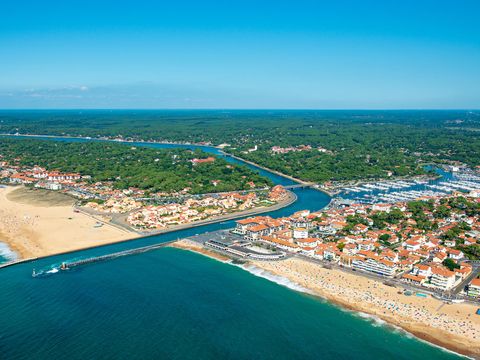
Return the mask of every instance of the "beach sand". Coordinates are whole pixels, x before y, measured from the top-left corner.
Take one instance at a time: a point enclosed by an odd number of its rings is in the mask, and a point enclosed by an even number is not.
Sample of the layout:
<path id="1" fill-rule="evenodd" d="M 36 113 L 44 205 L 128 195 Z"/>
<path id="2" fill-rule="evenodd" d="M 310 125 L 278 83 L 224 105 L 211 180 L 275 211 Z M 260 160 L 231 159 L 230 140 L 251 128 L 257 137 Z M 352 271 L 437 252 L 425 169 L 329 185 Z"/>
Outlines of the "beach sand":
<path id="1" fill-rule="evenodd" d="M 105 222 L 103 227 L 94 227 L 97 221 L 106 219 L 96 219 L 84 214 L 75 212 L 73 207 L 74 199 L 64 194 L 42 190 L 33 190 L 22 187 L 10 187 L 0 188 L 0 241 L 5 243 L 22 258 L 30 258 L 50 255 L 106 244 L 137 237 L 135 233 L 112 226 Z"/>
<path id="2" fill-rule="evenodd" d="M 480 358 L 480 316 L 475 314 L 478 306 L 466 303 L 449 305 L 429 296 L 425 298 L 398 294 L 399 289 L 359 275 L 347 273 L 337 269 L 326 269 L 318 265 L 299 258 L 292 258 L 281 261 L 271 262 L 252 262 L 255 266 L 277 275 L 282 276 L 299 285 L 312 291 L 317 295 L 349 309 L 374 315 L 423 339 L 460 353 Z"/>
<path id="3" fill-rule="evenodd" d="M 230 258 L 219 253 L 214 252 L 204 248 L 201 244 L 197 243 L 197 242 L 186 239 L 182 239 L 171 244 L 169 246 L 181 249 L 186 250 L 192 251 L 215 259 L 223 262 L 231 260 Z"/>
<path id="4" fill-rule="evenodd" d="M 291 258 L 281 261 L 250 261 L 248 266 L 254 266 L 264 270 L 274 275 L 283 277 L 316 295 L 344 308 L 376 316 L 390 324 L 397 326 L 422 339 L 456 352 L 480 359 L 480 316 L 475 314 L 478 306 L 466 303 L 448 305 L 429 296 L 427 298 L 398 294 L 399 289 L 359 275 L 344 272 L 337 269 L 327 269 L 317 264 L 298 258 Z M 214 258 L 218 256 L 225 260 L 223 256 L 204 248 L 200 244 L 187 240 L 181 240 L 176 247 L 198 252 Z"/>

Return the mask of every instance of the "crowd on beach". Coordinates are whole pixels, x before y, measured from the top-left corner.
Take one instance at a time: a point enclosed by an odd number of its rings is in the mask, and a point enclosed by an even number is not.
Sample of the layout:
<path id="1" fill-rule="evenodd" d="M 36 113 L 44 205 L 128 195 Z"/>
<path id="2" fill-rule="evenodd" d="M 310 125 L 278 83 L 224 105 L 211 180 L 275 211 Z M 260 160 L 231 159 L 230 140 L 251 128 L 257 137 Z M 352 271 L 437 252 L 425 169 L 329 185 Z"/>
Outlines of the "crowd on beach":
<path id="1" fill-rule="evenodd" d="M 380 282 L 333 269 L 326 269 L 302 259 L 291 258 L 283 261 L 267 262 L 256 262 L 255 265 L 277 275 L 282 276 L 308 289 L 312 290 L 319 295 L 358 311 L 364 311 L 388 320 L 394 324 L 414 330 L 414 326 L 420 324 L 428 326 L 444 332 L 465 338 L 470 341 L 475 342 L 480 336 L 480 317 L 475 315 L 473 306 L 465 304 L 447 305 L 435 299 L 412 296 L 408 296 L 398 292 L 396 288 L 387 286 Z"/>
<path id="2" fill-rule="evenodd" d="M 479 259 L 480 250 L 480 192 L 466 194 L 459 193 L 448 196 L 422 198 L 415 201 L 390 204 L 356 204 L 312 213 L 308 210 L 300 211 L 287 217 L 273 219 L 269 217 L 255 217 L 238 221 L 234 232 L 243 236 L 245 240 L 261 242 L 289 252 L 340 265 L 344 267 L 392 278 L 401 278 L 404 282 L 442 292 L 450 291 L 468 277 L 474 270 L 468 259 Z M 475 291 L 467 295 L 477 296 Z"/>

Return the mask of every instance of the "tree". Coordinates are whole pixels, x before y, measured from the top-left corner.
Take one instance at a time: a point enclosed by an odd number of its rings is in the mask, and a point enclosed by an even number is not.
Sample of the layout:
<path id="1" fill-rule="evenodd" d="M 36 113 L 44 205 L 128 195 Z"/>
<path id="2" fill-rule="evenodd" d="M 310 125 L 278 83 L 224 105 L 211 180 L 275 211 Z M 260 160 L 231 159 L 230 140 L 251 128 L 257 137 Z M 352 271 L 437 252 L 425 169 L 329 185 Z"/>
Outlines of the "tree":
<path id="1" fill-rule="evenodd" d="M 379 236 L 379 240 L 387 242 L 385 241 L 388 241 L 390 239 L 391 235 L 387 233 L 383 234 Z"/>
<path id="2" fill-rule="evenodd" d="M 459 266 L 454 260 L 450 258 L 446 258 L 443 262 L 443 265 L 450 269 L 450 271 L 453 271 L 455 269 L 460 268 L 460 264 Z"/>

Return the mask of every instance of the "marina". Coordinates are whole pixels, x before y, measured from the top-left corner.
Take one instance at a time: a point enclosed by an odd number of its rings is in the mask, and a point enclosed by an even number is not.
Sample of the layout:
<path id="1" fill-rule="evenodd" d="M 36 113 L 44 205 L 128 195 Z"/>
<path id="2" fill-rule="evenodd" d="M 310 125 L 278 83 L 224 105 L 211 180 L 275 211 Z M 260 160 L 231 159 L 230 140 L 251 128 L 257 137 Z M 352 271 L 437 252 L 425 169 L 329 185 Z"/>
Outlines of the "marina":
<path id="1" fill-rule="evenodd" d="M 371 183 L 367 183 L 357 186 L 343 188 L 338 197 L 349 201 L 366 204 L 383 203 L 391 203 L 411 201 L 421 198 L 446 195 L 456 192 L 462 192 L 467 193 L 473 191 L 480 191 L 480 176 L 471 172 L 448 172 L 438 168 L 434 168 L 440 177 L 433 180 L 414 180 L 384 181 Z"/>

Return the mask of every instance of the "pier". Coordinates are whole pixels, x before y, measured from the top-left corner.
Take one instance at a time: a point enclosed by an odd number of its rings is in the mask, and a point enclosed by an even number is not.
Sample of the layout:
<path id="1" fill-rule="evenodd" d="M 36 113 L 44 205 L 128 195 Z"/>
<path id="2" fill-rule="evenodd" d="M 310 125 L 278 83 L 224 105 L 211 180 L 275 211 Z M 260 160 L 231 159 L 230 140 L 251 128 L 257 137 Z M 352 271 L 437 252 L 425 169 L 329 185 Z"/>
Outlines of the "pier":
<path id="1" fill-rule="evenodd" d="M 126 250 L 109 254 L 87 258 L 71 262 L 66 262 L 62 263 L 62 266 L 65 265 L 67 269 L 89 264 L 110 260 L 120 257 L 126 256 L 143 253 L 161 248 L 169 245 L 178 240 L 173 240 L 160 243 L 143 247 Z"/>

